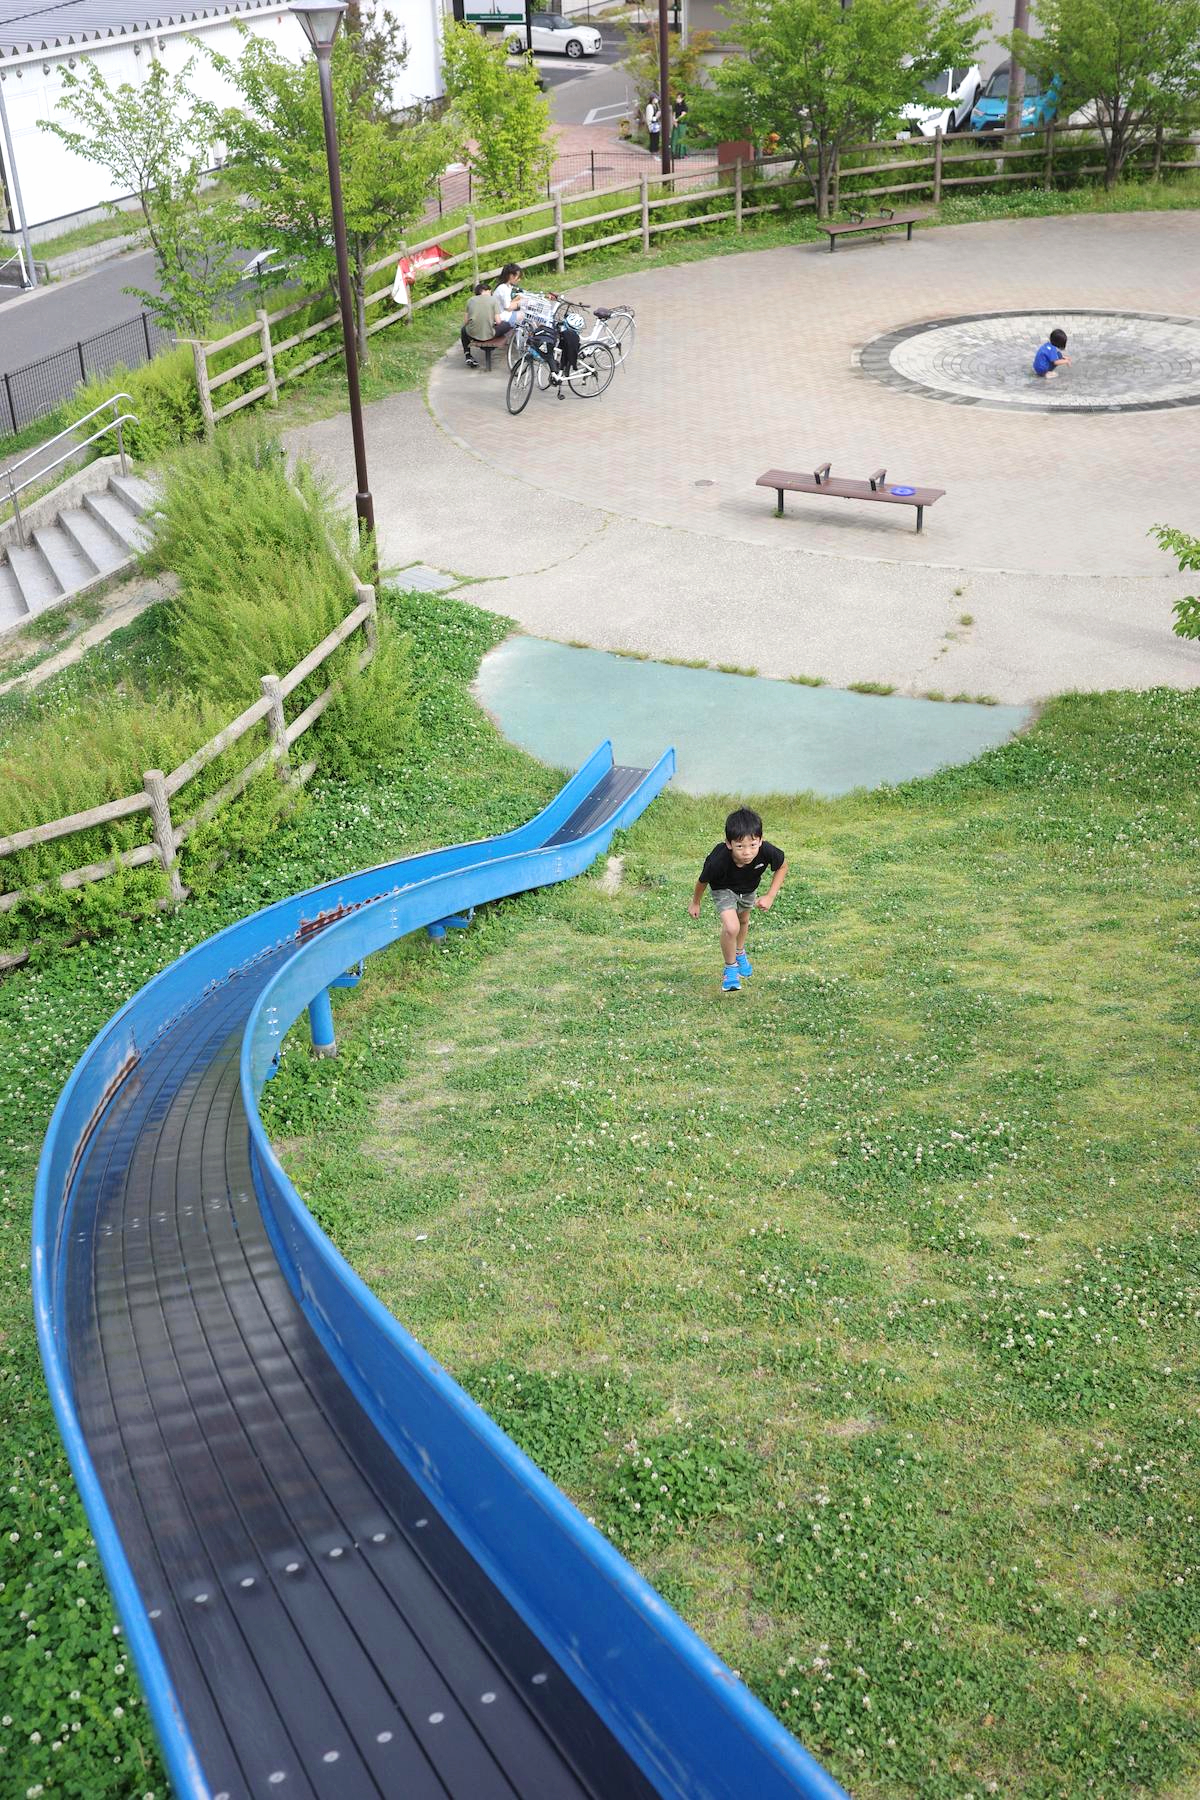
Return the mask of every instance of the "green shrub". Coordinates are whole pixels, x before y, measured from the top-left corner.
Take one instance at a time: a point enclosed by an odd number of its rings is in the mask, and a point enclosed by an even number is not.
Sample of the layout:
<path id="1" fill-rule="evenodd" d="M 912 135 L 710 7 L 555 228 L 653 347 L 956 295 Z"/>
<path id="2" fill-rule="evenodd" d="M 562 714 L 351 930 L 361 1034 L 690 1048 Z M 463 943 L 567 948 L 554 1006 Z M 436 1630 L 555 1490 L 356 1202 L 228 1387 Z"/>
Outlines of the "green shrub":
<path id="1" fill-rule="evenodd" d="M 279 447 L 266 438 L 242 432 L 221 434 L 213 443 L 193 446 L 169 461 L 151 558 L 155 566 L 175 572 L 181 588 L 169 608 L 169 628 L 178 660 L 194 692 L 236 710 L 258 698 L 263 673 L 286 674 L 338 624 L 355 603 L 353 563 L 359 554 L 351 525 L 307 465 L 298 464 L 290 476 Z M 352 648 L 317 671 L 315 692 L 327 684 L 335 668 L 363 647 L 360 637 Z"/>
<path id="2" fill-rule="evenodd" d="M 413 759 L 421 744 L 416 685 L 411 641 L 386 614 L 379 617 L 379 646 L 375 657 L 362 674 L 344 673 L 342 687 L 321 720 L 318 735 L 320 765 L 325 772 L 348 779 L 364 769 Z"/>
<path id="3" fill-rule="evenodd" d="M 203 420 L 196 388 L 191 350 L 179 348 L 161 353 L 136 371 L 120 367 L 79 387 L 73 405 L 75 418 L 87 413 L 113 395 L 127 392 L 136 421 L 124 427 L 124 442 L 132 457 L 147 463 L 202 435 Z"/>

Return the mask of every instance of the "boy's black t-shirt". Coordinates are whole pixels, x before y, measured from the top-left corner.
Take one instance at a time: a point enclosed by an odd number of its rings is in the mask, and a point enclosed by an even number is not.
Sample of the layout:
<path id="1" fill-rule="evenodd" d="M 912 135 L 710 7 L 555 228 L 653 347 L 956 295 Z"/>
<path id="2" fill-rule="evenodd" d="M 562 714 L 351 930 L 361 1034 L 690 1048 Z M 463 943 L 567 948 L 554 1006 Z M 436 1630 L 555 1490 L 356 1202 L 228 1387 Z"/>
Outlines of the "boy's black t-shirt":
<path id="1" fill-rule="evenodd" d="M 722 842 L 715 846 L 705 860 L 699 879 L 711 888 L 729 890 L 738 894 L 750 894 L 756 891 L 767 868 L 777 872 L 785 860 L 784 852 L 764 839 L 756 856 L 750 864 L 740 867 L 734 860 L 727 844 Z"/>

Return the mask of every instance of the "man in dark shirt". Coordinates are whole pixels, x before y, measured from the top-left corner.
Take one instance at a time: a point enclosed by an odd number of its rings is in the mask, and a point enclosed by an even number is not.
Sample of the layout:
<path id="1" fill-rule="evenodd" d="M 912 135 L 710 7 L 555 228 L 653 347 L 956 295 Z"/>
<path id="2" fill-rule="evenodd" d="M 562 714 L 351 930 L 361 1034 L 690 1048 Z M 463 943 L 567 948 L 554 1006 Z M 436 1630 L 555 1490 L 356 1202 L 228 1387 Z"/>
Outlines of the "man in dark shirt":
<path id="1" fill-rule="evenodd" d="M 705 860 L 688 908 L 690 916 L 698 919 L 705 889 L 709 887 L 719 919 L 724 971 L 721 990 L 727 993 L 740 991 L 742 980 L 752 975 L 752 966 L 744 950 L 751 913 L 756 908 L 769 911 L 786 877 L 787 863 L 784 851 L 764 840 L 761 816 L 749 808 L 740 808 L 729 814 L 725 824 L 725 842 L 714 847 Z M 767 892 L 759 897 L 757 891 L 767 867 L 773 871 Z"/>

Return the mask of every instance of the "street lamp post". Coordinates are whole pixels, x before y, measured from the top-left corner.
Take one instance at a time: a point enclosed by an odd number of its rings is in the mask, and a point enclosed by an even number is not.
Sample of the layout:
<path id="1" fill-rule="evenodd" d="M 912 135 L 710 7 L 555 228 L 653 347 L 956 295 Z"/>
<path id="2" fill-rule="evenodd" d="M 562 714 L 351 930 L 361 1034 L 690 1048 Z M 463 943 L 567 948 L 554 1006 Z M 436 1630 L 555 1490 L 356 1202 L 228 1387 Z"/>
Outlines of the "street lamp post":
<path id="1" fill-rule="evenodd" d="M 291 9 L 303 28 L 317 57 L 326 146 L 339 293 L 357 484 L 355 500 L 360 539 L 374 535 L 375 526 L 372 497 L 369 489 L 359 381 L 356 329 L 351 288 L 331 76 L 331 52 L 342 17 L 347 10 L 345 0 L 297 0 Z"/>
<path id="2" fill-rule="evenodd" d="M 670 174 L 672 167 L 670 141 L 672 116 L 671 111 L 668 12 L 668 0 L 659 0 L 659 91 L 660 158 L 662 174 Z"/>

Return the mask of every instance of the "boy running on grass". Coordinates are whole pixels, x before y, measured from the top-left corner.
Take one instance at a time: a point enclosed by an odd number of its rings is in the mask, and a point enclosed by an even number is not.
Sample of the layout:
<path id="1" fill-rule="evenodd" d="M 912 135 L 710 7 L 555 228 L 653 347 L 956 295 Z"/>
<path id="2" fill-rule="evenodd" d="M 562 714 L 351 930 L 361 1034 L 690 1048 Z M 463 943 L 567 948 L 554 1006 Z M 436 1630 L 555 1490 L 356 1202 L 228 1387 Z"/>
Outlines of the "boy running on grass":
<path id="1" fill-rule="evenodd" d="M 724 965 L 722 991 L 740 992 L 742 979 L 752 975 L 752 965 L 744 952 L 751 912 L 756 908 L 769 911 L 786 877 L 787 863 L 784 851 L 764 840 L 761 816 L 749 808 L 738 808 L 725 821 L 725 842 L 714 847 L 704 863 L 688 908 L 691 918 L 699 918 L 705 887 L 710 888 L 720 923 L 720 936 Z M 767 892 L 761 896 L 756 893 L 767 867 L 774 871 Z"/>

